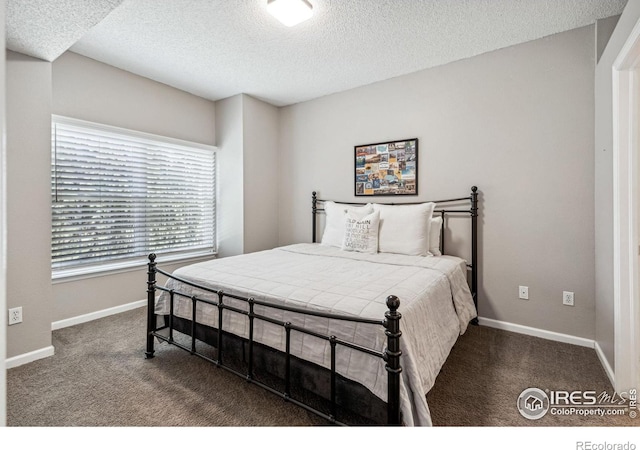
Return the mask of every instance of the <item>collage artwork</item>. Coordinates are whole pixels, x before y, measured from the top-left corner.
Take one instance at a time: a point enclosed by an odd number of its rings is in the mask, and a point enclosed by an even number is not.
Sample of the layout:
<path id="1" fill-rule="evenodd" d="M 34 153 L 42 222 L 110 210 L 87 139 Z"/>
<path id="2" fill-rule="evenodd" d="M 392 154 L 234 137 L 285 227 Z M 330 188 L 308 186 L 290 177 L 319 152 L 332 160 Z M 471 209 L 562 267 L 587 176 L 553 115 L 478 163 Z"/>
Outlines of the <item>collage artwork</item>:
<path id="1" fill-rule="evenodd" d="M 417 195 L 417 161 L 418 139 L 403 140 L 355 147 L 355 196 L 394 195 Z"/>

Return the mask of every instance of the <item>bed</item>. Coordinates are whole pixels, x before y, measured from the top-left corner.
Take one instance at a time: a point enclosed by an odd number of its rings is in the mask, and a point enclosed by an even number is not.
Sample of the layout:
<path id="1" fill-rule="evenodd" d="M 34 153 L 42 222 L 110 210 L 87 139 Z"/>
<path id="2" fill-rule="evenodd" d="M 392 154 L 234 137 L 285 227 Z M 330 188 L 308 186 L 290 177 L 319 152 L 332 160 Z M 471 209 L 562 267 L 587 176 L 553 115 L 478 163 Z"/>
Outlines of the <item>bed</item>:
<path id="1" fill-rule="evenodd" d="M 174 344 L 336 424 L 429 426 L 431 422 L 426 397 L 457 338 L 465 332 L 469 323 L 477 323 L 477 233 L 478 191 L 474 185 L 469 196 L 432 202 L 368 204 L 325 200 L 312 193 L 312 242 L 289 245 L 269 250 L 193 264 L 168 273 L 157 267 L 155 254 L 149 255 L 148 276 L 147 358 L 153 358 L 155 341 Z M 451 215 L 471 218 L 470 260 L 445 253 L 445 230 Z M 157 273 L 169 277 L 164 287 L 156 284 Z M 322 237 L 318 243 L 319 216 L 324 216 Z"/>

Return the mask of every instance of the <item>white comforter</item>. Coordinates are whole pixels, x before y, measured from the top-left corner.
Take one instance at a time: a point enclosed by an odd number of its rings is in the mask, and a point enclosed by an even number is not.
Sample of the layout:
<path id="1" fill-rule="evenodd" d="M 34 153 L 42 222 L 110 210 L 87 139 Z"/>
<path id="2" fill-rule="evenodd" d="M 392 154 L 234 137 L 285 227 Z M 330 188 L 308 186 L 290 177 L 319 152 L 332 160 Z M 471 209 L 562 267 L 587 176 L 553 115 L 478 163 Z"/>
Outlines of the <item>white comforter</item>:
<path id="1" fill-rule="evenodd" d="M 349 252 L 319 244 L 297 244 L 266 251 L 208 261 L 180 268 L 174 272 L 176 276 L 237 295 L 254 297 L 279 304 L 382 320 L 387 309 L 385 301 L 389 294 L 400 298 L 402 366 L 401 407 L 405 425 L 432 425 L 426 397 L 458 336 L 465 332 L 467 325 L 476 313 L 466 278 L 463 260 L 452 256 L 427 257 Z M 386 337 L 382 326 L 350 323 L 270 309 L 266 312 L 272 317 L 289 321 L 298 325 L 381 351 L 386 347 Z M 387 373 L 381 359 L 339 346 L 336 355 L 337 371 L 346 377 L 362 384 L 382 400 L 387 400 Z M 293 331 L 291 335 L 291 353 L 325 367 L 330 367 L 330 346 L 326 341 Z M 279 350 L 286 348 L 283 328 L 257 319 L 254 324 L 254 339 Z M 248 318 L 226 310 L 223 314 L 223 329 L 244 337 L 248 337 Z M 217 307 L 199 303 L 196 321 L 217 327 Z M 190 300 L 176 296 L 175 315 L 191 319 Z M 203 293 L 170 278 L 166 286 L 193 295 Z M 161 295 L 156 305 L 156 314 L 169 314 L 168 296 Z M 247 309 L 246 304 L 225 297 L 225 303 Z M 255 313 L 264 313 L 265 309 L 256 307 Z"/>

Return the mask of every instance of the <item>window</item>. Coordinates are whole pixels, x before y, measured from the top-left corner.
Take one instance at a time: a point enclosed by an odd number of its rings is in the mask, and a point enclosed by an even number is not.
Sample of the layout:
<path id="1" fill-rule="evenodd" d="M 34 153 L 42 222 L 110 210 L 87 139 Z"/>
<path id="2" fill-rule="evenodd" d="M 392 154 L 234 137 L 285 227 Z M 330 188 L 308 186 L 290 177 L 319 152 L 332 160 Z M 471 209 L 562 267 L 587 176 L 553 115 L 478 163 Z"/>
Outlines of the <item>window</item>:
<path id="1" fill-rule="evenodd" d="M 214 253 L 216 248 L 215 207 L 215 147 L 181 141 L 54 116 L 52 123 L 52 271 L 55 278 L 135 265 L 150 253 L 176 258 Z"/>

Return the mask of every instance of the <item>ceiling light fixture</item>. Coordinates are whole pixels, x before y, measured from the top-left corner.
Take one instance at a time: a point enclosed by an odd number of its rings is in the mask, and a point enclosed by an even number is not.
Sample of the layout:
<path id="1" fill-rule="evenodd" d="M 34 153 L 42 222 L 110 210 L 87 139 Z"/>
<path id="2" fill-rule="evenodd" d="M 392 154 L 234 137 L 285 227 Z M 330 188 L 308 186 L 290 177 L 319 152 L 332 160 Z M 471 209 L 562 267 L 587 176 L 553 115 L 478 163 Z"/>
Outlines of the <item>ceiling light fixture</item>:
<path id="1" fill-rule="evenodd" d="M 281 22 L 285 25 L 290 27 L 298 24 L 308 19 L 312 16 L 312 5 L 306 0 L 268 0 L 267 5 L 268 11 Z"/>

